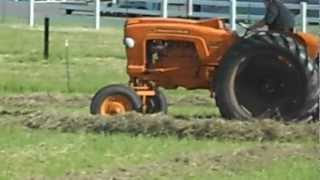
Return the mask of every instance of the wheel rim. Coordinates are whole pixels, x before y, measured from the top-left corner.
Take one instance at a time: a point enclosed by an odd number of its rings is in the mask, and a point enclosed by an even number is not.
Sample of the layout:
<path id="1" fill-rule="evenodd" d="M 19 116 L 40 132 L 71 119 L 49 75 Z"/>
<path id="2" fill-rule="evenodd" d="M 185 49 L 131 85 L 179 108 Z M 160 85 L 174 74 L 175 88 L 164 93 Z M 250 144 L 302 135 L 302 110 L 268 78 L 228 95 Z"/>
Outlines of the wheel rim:
<path id="1" fill-rule="evenodd" d="M 106 116 L 111 115 L 122 114 L 129 111 L 132 111 L 132 104 L 129 99 L 125 97 L 120 95 L 115 95 L 117 96 L 112 96 L 105 99 L 102 104 L 100 110 L 100 114 Z"/>
<path id="2" fill-rule="evenodd" d="M 270 51 L 269 53 L 262 53 L 248 58 L 240 65 L 234 78 L 234 84 L 233 86 L 234 94 L 236 98 L 240 109 L 248 115 L 248 116 L 262 118 L 273 118 L 278 116 L 286 118 L 291 116 L 297 112 L 303 100 L 304 88 L 303 77 L 300 71 L 283 56 L 278 56 L 270 55 Z"/>

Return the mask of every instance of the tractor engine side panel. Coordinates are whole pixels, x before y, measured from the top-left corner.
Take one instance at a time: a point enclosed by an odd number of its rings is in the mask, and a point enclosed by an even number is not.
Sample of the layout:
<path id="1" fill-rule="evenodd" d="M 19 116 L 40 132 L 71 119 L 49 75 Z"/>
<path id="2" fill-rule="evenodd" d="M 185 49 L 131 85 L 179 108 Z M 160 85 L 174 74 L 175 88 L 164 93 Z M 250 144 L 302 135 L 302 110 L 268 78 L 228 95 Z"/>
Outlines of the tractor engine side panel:
<path id="1" fill-rule="evenodd" d="M 182 86 L 187 88 L 191 88 L 195 86 L 205 88 L 207 83 L 202 79 L 197 77 L 201 66 L 198 54 L 194 43 L 182 40 L 171 39 L 169 40 L 164 40 L 162 38 L 158 39 L 151 39 L 147 41 L 147 73 L 141 78 L 148 80 L 154 81 L 158 85 L 167 88 L 175 88 L 178 86 Z"/>
<path id="2" fill-rule="evenodd" d="M 193 23 L 186 24 L 164 23 L 140 23 L 131 25 L 126 28 L 126 37 L 132 37 L 135 41 L 135 48 L 127 48 L 128 66 L 128 73 L 130 77 L 135 77 L 141 79 L 153 81 L 158 85 L 167 88 L 174 88 L 180 86 L 190 89 L 197 88 L 203 88 L 208 89 L 216 66 L 218 66 L 222 57 L 225 53 L 233 44 L 237 39 L 233 33 L 224 29 L 218 29 Z M 157 63 L 149 63 L 155 61 Z"/>

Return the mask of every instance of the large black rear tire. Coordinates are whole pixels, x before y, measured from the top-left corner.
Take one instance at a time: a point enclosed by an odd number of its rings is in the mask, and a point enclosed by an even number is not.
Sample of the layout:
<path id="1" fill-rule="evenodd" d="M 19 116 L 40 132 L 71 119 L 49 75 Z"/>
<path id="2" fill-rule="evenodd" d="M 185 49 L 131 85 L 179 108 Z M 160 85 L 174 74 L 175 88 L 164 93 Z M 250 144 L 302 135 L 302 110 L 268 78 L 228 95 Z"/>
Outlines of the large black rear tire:
<path id="1" fill-rule="evenodd" d="M 270 118 L 279 118 L 287 120 L 300 120 L 312 113 L 315 109 L 319 92 L 319 88 L 317 72 L 318 67 L 315 62 L 309 59 L 305 46 L 293 37 L 287 35 L 276 33 L 261 32 L 241 41 L 232 47 L 223 59 L 215 78 L 215 86 L 216 102 L 223 117 L 230 119 Z"/>

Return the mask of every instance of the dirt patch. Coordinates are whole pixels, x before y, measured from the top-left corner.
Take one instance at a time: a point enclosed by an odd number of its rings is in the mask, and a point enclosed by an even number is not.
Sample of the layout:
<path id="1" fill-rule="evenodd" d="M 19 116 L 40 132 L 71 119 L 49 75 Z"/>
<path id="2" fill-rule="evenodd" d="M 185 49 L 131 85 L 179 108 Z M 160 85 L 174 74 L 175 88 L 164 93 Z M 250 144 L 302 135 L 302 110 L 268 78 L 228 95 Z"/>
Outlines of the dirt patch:
<path id="1" fill-rule="evenodd" d="M 319 152 L 319 147 L 314 146 L 309 148 L 303 147 L 302 145 L 264 144 L 254 148 L 232 151 L 221 154 L 205 153 L 201 153 L 185 155 L 176 157 L 168 161 L 156 162 L 139 166 L 126 168 L 120 168 L 112 170 L 102 170 L 90 175 L 85 175 L 72 172 L 68 173 L 64 176 L 58 179 L 111 179 L 115 180 L 134 179 L 143 179 L 149 176 L 160 175 L 164 176 L 171 175 L 178 175 L 178 173 L 188 173 L 190 169 L 205 169 L 208 171 L 212 171 L 238 172 L 242 170 L 257 169 L 270 166 L 272 163 L 294 157 L 309 159 L 320 162 Z"/>
<path id="2" fill-rule="evenodd" d="M 93 116 L 89 115 L 85 116 L 76 113 L 72 114 L 66 114 L 59 112 L 34 112 L 24 117 L 23 124 L 29 128 L 38 129 L 49 129 L 58 130 L 64 132 L 74 132 L 83 131 L 97 133 L 104 133 L 108 134 L 113 133 L 128 133 L 134 135 L 163 136 L 176 136 L 180 138 L 187 137 L 221 139 L 251 141 L 271 141 L 275 140 L 283 142 L 287 142 L 301 140 L 311 140 L 316 141 L 318 138 L 318 130 L 319 123 L 285 123 L 272 120 L 242 121 L 228 121 L 220 119 L 203 119 L 185 120 L 175 119 L 169 116 L 160 114 L 152 115 L 143 115 L 135 113 L 130 113 L 123 115 L 108 117 Z"/>

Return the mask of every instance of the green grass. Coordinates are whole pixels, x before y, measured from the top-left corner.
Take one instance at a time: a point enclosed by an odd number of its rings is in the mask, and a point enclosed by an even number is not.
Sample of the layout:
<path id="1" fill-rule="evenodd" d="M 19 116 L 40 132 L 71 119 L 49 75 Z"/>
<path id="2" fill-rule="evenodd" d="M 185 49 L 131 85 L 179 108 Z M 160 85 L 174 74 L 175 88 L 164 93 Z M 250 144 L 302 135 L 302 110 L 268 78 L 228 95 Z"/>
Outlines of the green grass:
<path id="1" fill-rule="evenodd" d="M 0 61 L 1 66 L 0 73 L 0 91 L 4 92 L 8 91 L 9 92 L 23 93 L 32 92 L 67 92 L 67 86 L 66 65 L 62 62 L 10 62 Z M 125 71 L 124 61 L 113 58 L 106 58 L 105 60 L 90 62 L 90 58 L 86 63 L 85 59 L 82 61 L 75 62 L 75 59 L 70 65 L 70 84 L 72 92 L 83 93 L 93 93 L 103 86 L 114 83 L 125 83 L 127 78 Z"/>
<path id="2" fill-rule="evenodd" d="M 112 175 L 112 171 L 116 172 L 120 169 L 138 169 L 132 171 L 139 177 L 143 179 L 206 179 L 251 180 L 259 179 L 264 180 L 298 180 L 302 179 L 311 180 L 317 180 L 320 174 L 320 169 L 319 159 L 313 159 L 300 157 L 299 154 L 285 158 L 271 160 L 272 163 L 262 164 L 258 161 L 242 163 L 238 161 L 226 163 L 225 165 L 208 167 L 205 163 L 210 163 L 210 159 L 198 161 L 205 164 L 193 164 L 193 161 L 187 164 L 176 164 L 173 160 L 178 157 L 208 154 L 215 157 L 219 157 L 219 154 L 229 152 L 230 156 L 236 152 L 256 146 L 260 143 L 248 142 L 222 142 L 209 140 L 179 139 L 172 137 L 152 137 L 140 136 L 132 137 L 124 134 L 102 135 L 87 134 L 83 133 L 75 134 L 64 133 L 60 134 L 55 132 L 42 130 L 38 131 L 32 131 L 15 127 L 7 127 L 1 128 L 0 137 L 0 179 L 19 179 L 29 177 L 43 177 L 47 178 L 62 177 L 71 173 L 77 176 L 86 175 L 93 178 L 100 172 L 105 171 Z M 146 172 L 141 168 L 141 173 L 138 167 L 148 167 L 155 162 L 160 163 L 150 173 Z"/>
<path id="3" fill-rule="evenodd" d="M 320 176 L 320 160 L 317 158 L 318 152 L 312 156 L 304 156 L 296 152 L 289 154 L 280 154 L 284 152 L 274 150 L 270 150 L 275 152 L 273 155 L 260 156 L 250 155 L 244 155 L 244 157 L 240 156 L 236 158 L 232 157 L 234 153 L 228 154 L 229 158 L 225 158 L 222 162 L 213 159 L 219 159 L 217 157 L 205 160 L 191 160 L 190 165 L 181 163 L 173 165 L 171 169 L 161 168 L 151 173 L 145 173 L 137 179 L 161 179 L 165 180 L 169 179 L 188 180 L 209 180 L 213 179 L 230 180 L 289 180 L 318 180 Z M 252 149 L 247 152 L 253 152 L 257 150 Z M 266 154 L 270 153 L 267 149 Z M 304 146 L 309 147 L 306 143 Z M 268 146 L 273 146 L 269 144 Z"/>
<path id="4" fill-rule="evenodd" d="M 98 88 L 111 83 L 123 83 L 127 81 L 125 70 L 124 51 L 121 41 L 122 37 L 122 30 L 109 29 L 99 32 L 84 31 L 84 32 L 75 31 L 67 32 L 57 30 L 52 33 L 51 37 L 50 60 L 43 60 L 42 55 L 42 32 L 38 30 L 23 29 L 5 26 L 1 26 L 0 31 L 0 37 L 1 41 L 0 48 L 0 62 L 1 66 L 0 75 L 0 92 L 15 92 L 17 93 L 28 92 L 51 91 L 66 92 L 66 63 L 64 42 L 68 38 L 70 46 L 69 49 L 70 59 L 71 88 L 73 92 L 88 93 L 94 93 Z"/>
<path id="5" fill-rule="evenodd" d="M 139 165 L 148 162 L 173 159 L 176 156 L 196 152 L 204 152 L 208 151 L 217 153 L 236 148 L 252 146 L 255 143 L 220 142 L 208 140 L 198 141 L 191 139 L 185 139 L 179 140 L 173 137 L 161 137 L 157 138 L 140 136 L 136 137 L 132 137 L 125 135 L 111 135 L 75 134 L 57 134 L 56 132 L 44 131 L 32 131 L 14 127 L 9 127 L 5 128 L 1 128 L 0 135 L 0 170 L 0 179 L 16 178 L 20 179 L 29 176 L 43 176 L 48 177 L 61 176 L 69 172 L 84 172 L 93 173 L 98 170 L 109 169 Z"/>
<path id="6" fill-rule="evenodd" d="M 246 180 L 250 179 L 255 180 L 253 179 L 268 180 L 299 180 L 303 179 L 310 180 L 317 180 L 320 176 L 320 162 L 318 161 L 296 157 L 294 158 L 290 158 L 286 160 L 282 161 L 278 161 L 274 162 L 271 166 L 264 169 L 259 169 L 258 171 L 250 173 L 249 174 L 240 176 L 240 178 L 233 178 L 236 179 L 241 179 Z"/>
<path id="7" fill-rule="evenodd" d="M 98 58 L 114 57 L 123 59 L 125 58 L 124 49 L 122 43 L 122 30 L 118 29 L 110 28 L 99 31 L 75 28 L 75 30 L 68 28 L 53 28 L 50 37 L 50 57 L 49 61 L 63 60 L 65 57 L 65 40 L 69 40 L 70 48 L 69 46 L 70 56 L 72 59 L 85 57 Z M 42 55 L 43 49 L 43 31 L 37 28 L 33 29 L 26 27 L 17 27 L 2 25 L 0 25 L 0 39 L 1 37 L 0 54 L 6 59 L 13 61 L 25 62 L 32 61 L 43 61 Z"/>
<path id="8" fill-rule="evenodd" d="M 222 172 L 217 173 L 213 172 L 209 172 L 205 170 L 201 171 L 194 171 L 192 175 L 186 175 L 176 179 L 204 179 L 209 180 L 215 178 L 222 180 L 258 180 L 256 179 L 263 180 L 303 180 L 301 179 L 310 180 L 317 180 L 320 176 L 319 167 L 319 162 L 303 159 L 296 158 L 298 159 L 289 159 L 282 161 L 276 161 L 271 164 L 267 167 L 263 168 L 248 168 L 240 172 L 234 171 L 222 170 Z M 162 178 L 165 179 L 170 179 L 168 178 Z"/>
<path id="9" fill-rule="evenodd" d="M 226 172 L 219 174 L 221 180 L 257 180 L 255 179 L 264 180 L 303 180 L 301 179 L 310 180 L 317 180 L 320 176 L 320 162 L 318 161 L 308 159 L 299 157 L 293 157 L 295 158 L 290 158 L 283 160 L 277 160 L 275 161 L 267 167 L 252 169 L 243 170 L 238 173 Z"/>
<path id="10" fill-rule="evenodd" d="M 167 173 L 166 176 L 162 175 L 156 175 L 146 176 L 140 179 L 151 180 L 149 179 L 166 180 L 172 179 L 183 180 L 210 180 L 214 179 L 225 180 L 278 180 L 318 180 L 320 176 L 319 168 L 319 162 L 304 159 L 290 159 L 282 161 L 276 161 L 268 167 L 264 168 L 248 168 L 240 172 L 235 171 L 221 170 L 217 172 L 213 171 L 209 169 L 189 169 L 176 172 Z"/>

